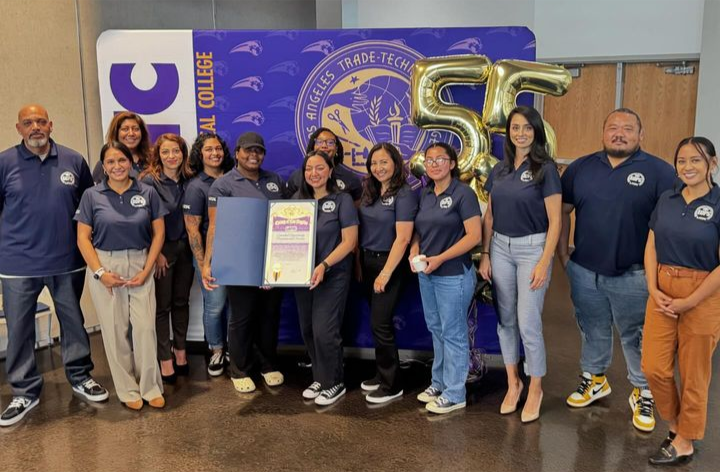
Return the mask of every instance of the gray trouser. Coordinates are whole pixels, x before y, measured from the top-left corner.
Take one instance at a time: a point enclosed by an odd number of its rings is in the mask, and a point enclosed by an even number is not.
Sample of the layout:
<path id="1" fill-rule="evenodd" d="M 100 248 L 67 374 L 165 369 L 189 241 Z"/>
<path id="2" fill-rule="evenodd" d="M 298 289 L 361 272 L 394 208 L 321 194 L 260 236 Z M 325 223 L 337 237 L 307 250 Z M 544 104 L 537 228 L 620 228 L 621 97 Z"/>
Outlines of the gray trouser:
<path id="1" fill-rule="evenodd" d="M 517 364 L 519 360 L 519 343 L 522 339 L 526 360 L 526 374 L 533 377 L 543 377 L 546 373 L 546 353 L 543 335 L 542 314 L 545 295 L 550 281 L 550 276 L 545 284 L 540 289 L 530 290 L 531 274 L 542 256 L 546 239 L 546 233 L 533 234 L 522 237 L 509 237 L 496 232 L 493 236 L 491 248 L 491 263 L 493 284 L 498 310 L 498 325 L 497 330 L 504 362 L 506 364 Z"/>
<path id="2" fill-rule="evenodd" d="M 150 274 L 142 286 L 129 288 L 124 287 L 112 289 L 112 295 L 100 281 L 92 279 L 90 283 L 90 292 L 100 322 L 105 350 L 118 398 L 123 402 L 137 401 L 141 398 L 151 400 L 160 396 L 163 391 L 161 377 L 157 357 L 157 341 L 155 329 L 155 316 L 156 306 L 153 274 Z M 133 250 L 105 251 L 96 249 L 101 263 L 105 269 L 118 274 L 129 280 L 143 269 L 147 256 L 147 250 Z M 132 325 L 132 347 L 128 338 L 129 325 Z"/>

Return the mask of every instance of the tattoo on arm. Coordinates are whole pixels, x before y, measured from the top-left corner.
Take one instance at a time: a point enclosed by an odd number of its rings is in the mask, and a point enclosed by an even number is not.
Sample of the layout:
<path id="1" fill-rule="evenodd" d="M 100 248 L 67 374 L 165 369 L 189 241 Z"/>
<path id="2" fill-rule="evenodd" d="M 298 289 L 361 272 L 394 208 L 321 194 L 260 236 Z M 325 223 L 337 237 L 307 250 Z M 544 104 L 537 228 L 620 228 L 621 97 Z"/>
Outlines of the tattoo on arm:
<path id="1" fill-rule="evenodd" d="M 201 234 L 199 228 L 202 221 L 202 216 L 189 215 L 185 215 L 184 218 L 190 246 L 192 252 L 197 262 L 199 268 L 203 266 L 205 253 Z"/>

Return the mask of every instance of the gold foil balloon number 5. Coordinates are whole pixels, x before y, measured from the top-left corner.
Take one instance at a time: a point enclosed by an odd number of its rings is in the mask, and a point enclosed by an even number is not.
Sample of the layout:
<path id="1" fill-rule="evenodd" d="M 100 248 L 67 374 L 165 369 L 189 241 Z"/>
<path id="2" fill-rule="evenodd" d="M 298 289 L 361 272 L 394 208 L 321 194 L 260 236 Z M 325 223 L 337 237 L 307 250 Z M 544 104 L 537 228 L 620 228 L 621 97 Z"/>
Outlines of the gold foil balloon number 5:
<path id="1" fill-rule="evenodd" d="M 415 62 L 411 78 L 411 114 L 413 122 L 422 129 L 441 129 L 453 132 L 461 138 L 462 150 L 458 156 L 458 164 L 462 180 L 470 183 L 480 198 L 485 200 L 482 190 L 482 184 L 497 161 L 491 153 L 490 133 L 504 133 L 508 115 L 516 105 L 516 96 L 523 91 L 561 96 L 565 94 L 572 80 L 569 72 L 560 66 L 520 60 L 500 60 L 493 64 L 485 55 L 458 55 L 422 59 Z M 440 96 L 442 88 L 451 84 L 476 84 L 487 83 L 482 115 L 471 109 L 454 104 L 444 102 Z M 417 178 L 425 174 L 423 151 L 414 154 L 410 160 L 410 169 Z M 545 121 L 549 152 L 552 156 L 556 156 L 557 144 L 554 129 Z"/>

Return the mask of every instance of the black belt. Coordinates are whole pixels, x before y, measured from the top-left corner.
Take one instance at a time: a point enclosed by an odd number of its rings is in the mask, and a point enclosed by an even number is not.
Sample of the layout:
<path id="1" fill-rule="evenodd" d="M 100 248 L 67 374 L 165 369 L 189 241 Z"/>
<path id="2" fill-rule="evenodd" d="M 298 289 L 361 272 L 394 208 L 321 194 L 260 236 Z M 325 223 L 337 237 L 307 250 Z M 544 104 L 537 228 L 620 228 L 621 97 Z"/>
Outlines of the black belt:
<path id="1" fill-rule="evenodd" d="M 382 252 L 374 251 L 363 248 L 362 250 L 364 255 L 369 257 L 373 257 L 377 258 L 384 257 L 389 255 L 389 251 Z"/>

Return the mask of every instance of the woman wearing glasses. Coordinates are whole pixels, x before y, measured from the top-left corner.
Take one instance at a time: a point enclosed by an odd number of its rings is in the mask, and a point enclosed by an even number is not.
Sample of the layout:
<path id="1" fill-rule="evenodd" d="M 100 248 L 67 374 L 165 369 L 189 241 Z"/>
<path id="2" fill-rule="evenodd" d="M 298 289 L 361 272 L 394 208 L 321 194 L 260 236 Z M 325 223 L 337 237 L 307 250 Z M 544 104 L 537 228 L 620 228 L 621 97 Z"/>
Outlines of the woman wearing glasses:
<path id="1" fill-rule="evenodd" d="M 156 281 L 155 290 L 157 304 L 156 313 L 156 328 L 158 343 L 158 353 L 163 381 L 171 384 L 175 383 L 177 375 L 188 375 L 189 369 L 186 353 L 186 341 L 189 319 L 189 296 L 194 272 L 187 234 L 184 223 L 182 205 L 186 184 L 185 166 L 188 156 L 188 148 L 183 138 L 174 134 L 164 134 L 157 138 L 147 169 L 140 175 L 142 182 L 155 188 L 169 214 L 165 215 L 165 238 L 162 250 L 157 259 L 155 274 Z M 170 334 L 171 325 L 173 335 L 171 341 Z"/>
<path id="2" fill-rule="evenodd" d="M 344 151 L 341 140 L 329 129 L 320 127 L 310 135 L 306 152 L 317 151 L 321 151 L 325 153 L 332 159 L 334 167 L 333 174 L 338 190 L 341 192 L 349 193 L 356 204 L 359 202 L 362 195 L 362 183 L 360 179 L 353 171 L 343 164 Z M 300 187 L 304 178 L 301 167 L 292 173 L 287 183 L 287 195 L 291 196 L 295 194 Z"/>
<path id="3" fill-rule="evenodd" d="M 448 144 L 439 142 L 430 145 L 425 151 L 425 166 L 430 182 L 421 192 L 418 212 L 415 221 L 415 233 L 412 241 L 409 258 L 412 270 L 418 273 L 422 301 L 426 323 L 432 335 L 434 354 L 431 385 L 417 397 L 431 413 L 443 414 L 466 407 L 465 384 L 469 368 L 469 355 L 467 313 L 473 296 L 475 281 L 470 252 L 481 240 L 481 211 L 477 197 L 469 186 L 459 181 L 459 171 L 456 151 Z"/>

